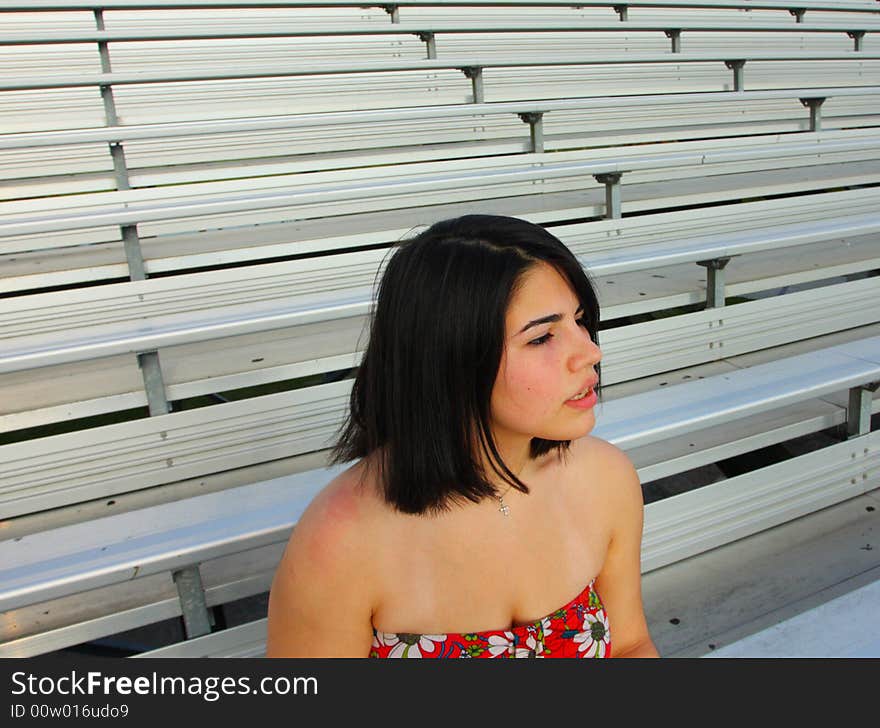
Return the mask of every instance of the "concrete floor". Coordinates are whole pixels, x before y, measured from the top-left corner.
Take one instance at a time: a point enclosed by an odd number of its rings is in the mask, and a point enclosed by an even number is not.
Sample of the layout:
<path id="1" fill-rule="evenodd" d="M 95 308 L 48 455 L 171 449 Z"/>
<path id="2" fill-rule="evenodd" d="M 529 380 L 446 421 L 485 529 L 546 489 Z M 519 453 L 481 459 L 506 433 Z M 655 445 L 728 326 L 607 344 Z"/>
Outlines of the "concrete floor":
<path id="1" fill-rule="evenodd" d="M 880 658 L 880 623 L 877 619 L 880 602 L 880 579 L 729 645 L 712 651 L 706 657 L 745 658 L 764 657 L 827 657 L 830 650 L 835 656 Z"/>
<path id="2" fill-rule="evenodd" d="M 867 589 L 856 599 L 856 590 L 880 581 L 880 488 L 868 493 L 738 541 L 645 574 L 643 578 L 643 598 L 650 631 L 662 657 L 697 657 L 707 655 L 849 593 L 854 596 L 837 603 L 845 612 L 834 617 L 867 626 L 861 647 L 867 650 L 880 646 L 878 626 L 880 611 L 880 588 Z M 818 655 L 841 657 L 855 654 L 859 645 L 833 639 L 834 628 L 821 621 L 808 631 L 789 629 L 776 640 L 752 641 L 749 656 Z M 743 650 L 729 648 L 720 655 L 743 656 Z M 826 618 L 831 609 L 815 613 Z M 791 626 L 803 625 L 807 620 L 799 620 Z"/>

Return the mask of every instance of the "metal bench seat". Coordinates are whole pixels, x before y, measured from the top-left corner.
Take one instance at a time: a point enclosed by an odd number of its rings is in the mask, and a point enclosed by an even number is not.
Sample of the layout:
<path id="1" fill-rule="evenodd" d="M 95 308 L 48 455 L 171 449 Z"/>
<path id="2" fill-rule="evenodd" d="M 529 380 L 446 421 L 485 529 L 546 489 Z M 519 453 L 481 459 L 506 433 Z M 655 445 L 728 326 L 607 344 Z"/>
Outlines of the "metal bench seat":
<path id="1" fill-rule="evenodd" d="M 243 624 L 189 640 L 133 655 L 132 658 L 191 658 L 202 657 L 253 658 L 265 656 L 265 645 L 267 637 L 267 618 Z"/>
<path id="2" fill-rule="evenodd" d="M 112 10 L 141 10 L 168 7 L 185 9 L 192 8 L 256 7 L 305 8 L 359 8 L 384 7 L 384 3 L 379 0 L 373 5 L 369 1 L 347 0 L 227 0 L 176 0 L 172 3 L 150 2 L 143 0 L 104 0 L 99 3 L 70 0 L 63 2 L 56 0 L 21 0 L 9 3 L 10 9 L 25 11 L 48 11 L 91 10 L 96 7 Z M 700 9 L 752 9 L 788 12 L 791 6 L 783 0 L 755 0 L 747 2 L 732 0 L 627 0 L 626 8 L 636 8 L 689 10 Z M 402 0 L 395 5 L 408 9 L 427 8 L 479 8 L 485 10 L 496 8 L 538 8 L 571 7 L 567 0 Z M 849 1 L 834 2 L 827 0 L 800 0 L 797 6 L 805 11 L 840 13 L 878 13 L 872 3 Z M 578 7 L 614 9 L 619 6 L 618 0 L 589 0 Z"/>
<path id="3" fill-rule="evenodd" d="M 685 94 L 666 93 L 641 95 L 637 97 L 610 96 L 448 105 L 370 110 L 353 109 L 341 112 L 305 113 L 143 124 L 7 133 L 0 135 L 0 150 L 133 141 L 178 139 L 186 137 L 207 137 L 224 134 L 253 133 L 290 130 L 325 129 L 337 126 L 364 126 L 413 122 L 432 122 L 461 117 L 486 119 L 495 116 L 514 116 L 520 114 L 546 114 L 548 122 L 554 115 L 569 112 L 596 112 L 620 109 L 638 109 L 639 114 L 656 107 L 677 107 L 707 104 L 733 104 L 735 109 L 742 103 L 814 98 L 873 96 L 880 92 L 878 86 L 822 87 Z"/>
<path id="4" fill-rule="evenodd" d="M 272 330 L 342 319 L 360 319 L 369 312 L 373 284 L 389 251 L 385 248 L 286 262 L 91 287 L 9 299 L 0 318 L 5 343 L 0 358 L 0 374 Z M 778 252 L 784 248 L 877 234 L 880 222 L 872 212 L 831 219 L 825 207 L 825 219 L 772 227 L 776 220 L 768 216 L 760 227 L 708 236 L 702 224 L 690 240 L 680 234 L 675 245 L 644 236 L 645 219 L 631 217 L 638 225 L 591 223 L 559 229 L 560 234 L 594 277 L 761 252 Z M 751 205 L 737 206 L 737 214 L 749 213 Z M 623 311 L 606 312 L 606 319 L 625 315 Z M 820 269 L 813 275 L 832 277 Z M 862 195 L 868 204 L 875 195 Z M 862 269 L 870 269 L 873 258 Z"/>
<path id="5" fill-rule="evenodd" d="M 125 28 L 121 29 L 81 31 L 8 32 L 0 33 L 0 45 L 44 45 L 165 41 L 259 39 L 369 36 L 444 35 L 499 34 L 515 42 L 516 35 L 554 33 L 579 35 L 583 33 L 610 33 L 616 35 L 625 32 L 662 34 L 674 30 L 681 32 L 697 31 L 723 33 L 740 30 L 746 33 L 778 33 L 782 35 L 817 33 L 845 34 L 840 23 L 807 22 L 796 24 L 781 21 L 713 22 L 691 18 L 685 22 L 629 21 L 622 27 L 619 21 L 579 23 L 575 22 L 562 23 L 539 19 L 517 23 L 503 23 L 477 16 L 453 22 L 356 23 L 315 24 L 303 27 L 284 27 L 277 17 L 272 24 L 258 18 L 239 28 L 218 26 L 211 28 L 209 20 L 191 18 L 189 27 L 184 20 L 177 28 Z M 851 31 L 876 32 L 880 29 L 876 19 L 865 14 L 852 26 Z"/>
<path id="6" fill-rule="evenodd" d="M 878 147 L 876 129 L 864 129 L 775 136 L 646 145 L 627 152 L 619 149 L 504 156 L 490 159 L 460 160 L 297 175 L 150 189 L 139 189 L 6 203 L 0 214 L 0 238 L 123 225 L 141 225 L 141 236 L 189 231 L 197 227 L 260 223 L 380 209 L 395 209 L 471 199 L 477 193 L 484 199 L 532 193 L 540 182 L 542 194 L 596 185 L 591 177 L 598 174 L 627 173 L 623 184 L 728 174 L 765 169 L 787 169 L 813 165 L 872 160 Z M 3 251 L 21 250 L 24 243 L 14 244 Z"/>
<path id="7" fill-rule="evenodd" d="M 570 56 L 563 58 L 548 56 L 525 59 L 513 56 L 485 59 L 474 56 L 448 57 L 441 59 L 419 59 L 415 61 L 380 61 L 357 64 L 337 64 L 266 66 L 232 70 L 224 69 L 142 73 L 119 72 L 63 74 L 50 78 L 35 76 L 21 76 L 0 82 L 0 92 L 24 91 L 165 83 L 179 83 L 220 80 L 224 81 L 282 77 L 413 72 L 430 72 L 465 69 L 519 68 L 600 65 L 725 63 L 734 61 L 769 62 L 837 61 L 863 63 L 880 59 L 880 54 L 867 51 L 829 52 L 822 53 L 753 51 L 744 60 L 735 52 L 726 54 L 717 52 L 690 53 L 591 55 Z M 479 91 L 473 101 L 478 102 L 483 100 Z"/>
<path id="8" fill-rule="evenodd" d="M 827 242 L 750 254 L 732 258 L 721 271 L 712 269 L 724 260 L 713 258 L 716 263 L 664 266 L 649 271 L 606 275 L 597 279 L 606 320 L 636 318 L 658 318 L 683 307 L 703 307 L 722 282 L 724 298 L 738 301 L 785 294 L 793 290 L 823 287 L 832 283 L 871 275 L 880 262 L 875 236 L 867 235 L 852 238 L 846 237 Z M 719 303 L 722 293 L 718 291 L 714 296 Z"/>
<path id="9" fill-rule="evenodd" d="M 124 142 L 130 185 L 137 188 L 308 171 L 328 170 L 546 150 L 557 151 L 584 147 L 802 131 L 816 124 L 799 99 L 823 99 L 821 124 L 824 129 L 876 125 L 876 87 L 840 87 L 826 89 L 650 95 L 447 106 L 265 117 L 248 119 L 131 125 L 125 127 L 0 134 L 0 176 L 7 181 L 0 193 L 6 199 L 113 190 L 116 184 L 107 142 Z M 532 126 L 522 123 L 521 116 L 531 120 Z"/>
<path id="10" fill-rule="evenodd" d="M 0 446 L 0 468 L 4 476 L 0 499 L 3 516 L 9 518 L 168 484 L 326 448 L 342 420 L 352 382 L 345 380 L 248 398 Z M 876 323 L 878 312 L 863 304 L 880 294 L 880 282 L 874 277 L 718 308 L 607 330 L 602 338 L 605 361 L 602 374 L 606 384 L 614 384 L 840 330 Z M 325 332 L 296 337 L 296 349 L 314 363 L 334 336 Z M 267 373 L 258 368 L 232 376 L 250 382 Z M 357 366 L 361 355 L 356 346 L 345 352 L 348 366 Z M 206 380 L 200 386 L 217 392 L 217 380 Z M 18 423 L 47 413 L 20 413 Z M 349 341 L 356 340 L 359 329 L 350 332 Z"/>
<path id="11" fill-rule="evenodd" d="M 178 569 L 202 561 L 283 544 L 305 503 L 337 470 L 302 473 L 239 488 L 0 542 L 3 563 L 17 565 L 2 571 L 0 606 L 10 616 L 30 605 Z M 785 406 L 859 387 L 880 377 L 880 338 L 874 336 L 670 387 L 612 399 L 603 404 L 597 435 L 629 450 L 669 440 Z M 814 508 L 817 497 L 831 503 L 853 495 L 852 479 L 859 494 L 877 485 L 870 479 L 851 476 L 868 472 L 877 456 L 877 433 L 863 435 L 796 460 L 802 477 L 808 459 L 811 482 L 779 486 L 793 461 L 770 466 L 780 472 L 777 478 L 764 469 L 647 506 L 643 568 L 652 569 L 787 519 L 793 511 Z M 4 640 L 3 654 L 28 654 L 28 643 L 46 645 L 46 634 Z M 263 566 L 263 588 L 273 568 L 271 561 Z M 841 484 L 831 493 L 826 486 L 829 478 Z M 78 636 L 67 627 L 64 634 L 69 640 Z M 741 484 L 750 478 L 752 489 L 744 490 Z M 716 496 L 723 486 L 728 502 Z M 727 520 L 727 528 L 709 528 Z M 703 519 L 703 527 L 696 528 L 696 518 Z"/>
<path id="12" fill-rule="evenodd" d="M 326 309 L 322 320 L 365 314 L 369 290 L 387 250 L 380 249 L 256 266 L 36 295 L 9 300 L 4 323 L 5 339 L 22 344 L 8 344 L 0 358 L 0 372 L 29 366 L 53 364 L 280 327 L 317 320 L 315 310 Z M 879 196 L 874 188 L 714 208 L 708 219 L 703 209 L 553 227 L 593 275 L 599 276 L 759 252 L 875 233 L 880 222 L 874 213 Z M 52 351 L 60 331 L 68 342 L 59 348 L 72 351 Z M 130 328 L 129 320 L 139 321 L 139 330 Z"/>
<path id="13" fill-rule="evenodd" d="M 336 112 L 353 108 L 369 109 L 562 98 L 568 97 L 654 94 L 659 86 L 669 93 L 688 93 L 817 87 L 877 85 L 878 58 L 869 51 L 765 53 L 732 49 L 725 52 L 636 54 L 619 57 L 606 53 L 587 59 L 567 49 L 554 58 L 524 52 L 519 58 L 489 57 L 473 54 L 452 59 L 352 63 L 348 65 L 313 63 L 292 67 L 289 60 L 270 65 L 225 69 L 215 62 L 189 72 L 147 69 L 142 72 L 126 72 L 73 74 L 64 82 L 46 73 L 0 83 L 0 90 L 10 102 L 3 116 L 5 129 L 31 131 L 58 128 L 60 124 L 47 114 L 58 104 L 71 109 L 67 116 L 76 126 L 105 124 L 96 89 L 103 83 L 114 89 L 115 113 L 127 123 L 146 124 L 167 121 L 191 121 L 310 112 Z M 83 172 L 80 188 L 89 181 L 85 173 L 93 173 L 100 182 L 106 179 L 107 158 L 96 150 L 82 150 L 71 158 Z M 477 136 L 512 137 L 512 121 L 499 129 L 497 120 L 485 133 L 477 126 Z M 474 127 L 457 126 L 458 135 L 474 136 Z M 292 151 L 303 146 L 288 138 L 282 146 Z M 524 69 L 522 57 L 544 62 Z M 328 146 L 315 138 L 311 146 L 326 150 Z M 161 157 L 154 147 L 146 159 Z M 735 73 L 724 65 L 728 60 L 735 66 Z M 676 70 L 687 63 L 687 74 Z"/>
<path id="14" fill-rule="evenodd" d="M 244 263 L 294 255 L 357 248 L 396 241 L 421 224 L 471 211 L 490 209 L 498 213 L 515 215 L 550 225 L 561 219 L 600 216 L 606 212 L 606 194 L 600 186 L 590 186 L 582 190 L 498 198 L 486 203 L 475 200 L 391 211 L 361 212 L 339 217 L 260 225 L 258 237 L 246 226 L 149 237 L 140 241 L 147 274 L 184 272 L 190 268 Z M 820 200 L 826 189 L 871 184 L 880 172 L 880 163 L 869 162 L 803 167 L 784 173 L 773 170 L 679 180 L 673 185 L 656 182 L 626 184 L 625 212 L 652 211 L 678 205 L 739 202 L 743 197 L 789 196 L 786 204 L 798 205 L 793 195 L 813 194 L 803 199 Z M 0 291 L 35 290 L 51 286 L 127 277 L 128 270 L 118 229 L 104 227 L 104 239 L 89 231 L 66 231 L 1 239 L 0 249 L 7 251 L 2 257 Z"/>
<path id="15" fill-rule="evenodd" d="M 779 308 L 769 299 L 708 312 L 703 311 L 640 324 L 629 333 L 613 328 L 602 334 L 603 347 L 614 355 L 604 369 L 606 381 L 623 381 L 628 377 L 642 377 L 688 363 L 708 361 L 735 351 L 751 350 L 873 320 L 872 308 L 862 306 L 860 296 L 873 296 L 876 287 L 870 278 L 779 296 Z M 255 397 L 270 384 L 277 390 L 290 388 L 290 381 L 321 374 L 347 370 L 358 365 L 365 317 L 357 316 L 272 330 L 271 337 L 258 329 L 251 334 L 210 339 L 200 343 L 159 348 L 166 395 L 178 408 L 194 397 L 241 399 L 244 393 Z M 3 375 L 2 386 L 8 397 L 0 419 L 0 429 L 16 438 L 15 431 L 147 406 L 148 400 L 135 356 L 118 355 L 69 364 L 27 369 Z M 643 314 L 651 309 L 640 294 L 647 292 L 658 302 L 654 308 L 692 305 L 706 299 L 694 275 L 682 270 L 662 268 L 635 281 L 619 275 L 597 279 L 605 320 Z M 764 290 L 770 285 L 802 284 L 805 278 L 860 273 L 878 266 L 875 243 L 868 242 L 866 252 L 874 256 L 841 269 L 836 253 L 853 248 L 836 246 L 826 255 L 839 264 L 823 274 L 804 261 L 804 249 L 786 259 L 789 266 L 796 261 L 808 272 L 766 279 L 768 261 L 734 262 L 727 283 L 727 295 L 748 296 L 749 290 Z M 733 273 L 743 267 L 753 269 L 747 286 Z M 678 342 L 673 349 L 668 348 L 669 335 Z M 241 326 L 266 322 L 238 321 Z M 814 251 L 805 260 L 816 260 Z M 686 292 L 669 294 L 677 288 Z"/>

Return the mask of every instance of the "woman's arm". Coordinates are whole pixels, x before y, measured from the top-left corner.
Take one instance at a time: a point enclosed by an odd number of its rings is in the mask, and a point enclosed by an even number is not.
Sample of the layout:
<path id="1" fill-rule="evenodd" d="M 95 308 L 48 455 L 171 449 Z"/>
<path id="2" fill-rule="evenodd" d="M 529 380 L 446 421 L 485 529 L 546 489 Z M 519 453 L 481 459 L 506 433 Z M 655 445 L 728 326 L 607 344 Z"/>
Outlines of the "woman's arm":
<path id="1" fill-rule="evenodd" d="M 274 578 L 270 593 L 268 615 L 267 657 L 368 657 L 372 642 L 372 611 L 370 569 L 364 541 L 358 537 L 359 526 L 356 515 L 345 495 L 326 491 L 318 495 L 295 527 Z"/>
<path id="2" fill-rule="evenodd" d="M 624 452 L 606 442 L 607 448 L 607 470 L 608 480 L 606 484 L 609 512 L 612 518 L 611 537 L 605 560 L 595 585 L 608 616 L 611 639 L 611 657 L 660 657 L 651 639 L 644 614 L 641 592 L 641 569 L 640 560 L 644 504 L 641 487 L 636 470 Z"/>

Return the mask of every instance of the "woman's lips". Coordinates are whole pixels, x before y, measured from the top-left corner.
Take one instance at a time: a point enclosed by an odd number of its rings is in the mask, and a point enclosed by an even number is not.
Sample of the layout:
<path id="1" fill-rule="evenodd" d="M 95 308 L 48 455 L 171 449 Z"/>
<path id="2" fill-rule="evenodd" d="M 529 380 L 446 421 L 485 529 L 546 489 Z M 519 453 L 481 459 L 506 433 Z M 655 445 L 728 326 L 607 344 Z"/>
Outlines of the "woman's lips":
<path id="1" fill-rule="evenodd" d="M 578 400 L 567 400 L 565 405 L 578 409 L 590 409 L 597 403 L 597 396 L 594 388 L 591 388 L 588 394 Z"/>

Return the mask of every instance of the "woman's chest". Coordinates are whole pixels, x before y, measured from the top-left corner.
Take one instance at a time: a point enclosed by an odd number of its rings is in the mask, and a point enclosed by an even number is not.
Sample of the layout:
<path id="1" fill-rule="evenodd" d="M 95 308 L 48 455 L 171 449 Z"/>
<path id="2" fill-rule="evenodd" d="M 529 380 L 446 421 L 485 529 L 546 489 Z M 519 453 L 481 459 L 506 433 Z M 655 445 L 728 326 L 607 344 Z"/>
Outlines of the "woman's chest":
<path id="1" fill-rule="evenodd" d="M 526 503 L 528 499 L 519 499 L 520 510 L 508 517 L 490 507 L 464 517 L 391 532 L 385 542 L 381 567 L 381 599 L 373 614 L 373 626 L 380 631 L 430 634 L 490 630 L 532 623 L 572 600 L 600 571 L 609 542 L 597 514 L 585 504 L 575 507 L 563 499 Z"/>

